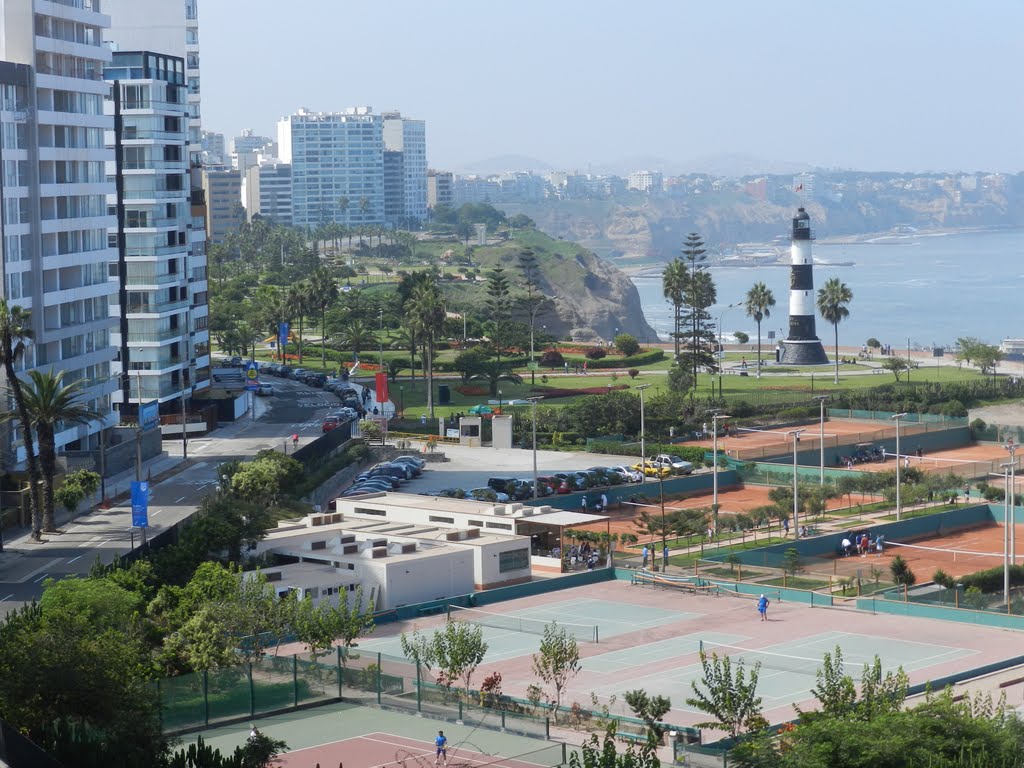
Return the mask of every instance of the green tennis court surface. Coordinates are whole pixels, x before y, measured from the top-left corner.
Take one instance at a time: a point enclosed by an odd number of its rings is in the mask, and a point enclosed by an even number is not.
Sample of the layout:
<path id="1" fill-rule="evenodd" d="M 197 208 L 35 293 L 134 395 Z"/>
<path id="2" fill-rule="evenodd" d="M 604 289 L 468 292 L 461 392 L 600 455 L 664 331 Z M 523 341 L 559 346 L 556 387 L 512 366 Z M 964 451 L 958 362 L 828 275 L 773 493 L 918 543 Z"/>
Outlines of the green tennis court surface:
<path id="1" fill-rule="evenodd" d="M 586 644 L 584 629 L 598 626 L 600 643 L 629 632 L 658 627 L 681 620 L 698 618 L 700 614 L 668 610 L 647 606 L 639 606 L 626 603 L 581 598 L 548 603 L 542 606 L 519 609 L 500 614 L 501 606 L 491 606 L 485 611 L 455 612 L 453 616 L 471 621 L 489 618 L 507 627 L 482 626 L 483 636 L 489 647 L 486 659 L 488 663 L 537 653 L 544 626 L 553 622 L 565 625 L 579 625 L 580 630 L 575 633 L 581 644 Z M 398 636 L 365 639 L 360 642 L 360 650 L 367 652 L 378 652 L 394 656 L 403 656 Z M 523 619 L 529 631 L 521 631 L 522 626 L 515 619 Z"/>

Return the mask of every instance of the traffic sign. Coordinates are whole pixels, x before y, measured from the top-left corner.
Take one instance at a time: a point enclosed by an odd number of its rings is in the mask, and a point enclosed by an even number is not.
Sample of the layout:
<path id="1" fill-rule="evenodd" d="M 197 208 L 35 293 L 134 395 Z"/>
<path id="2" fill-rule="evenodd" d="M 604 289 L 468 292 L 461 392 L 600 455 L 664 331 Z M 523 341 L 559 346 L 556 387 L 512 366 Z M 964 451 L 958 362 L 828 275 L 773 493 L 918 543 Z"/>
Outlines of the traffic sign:
<path id="1" fill-rule="evenodd" d="M 246 363 L 245 376 L 246 381 L 245 386 L 246 390 L 254 391 L 259 388 L 258 371 L 258 364 L 254 360 Z"/>

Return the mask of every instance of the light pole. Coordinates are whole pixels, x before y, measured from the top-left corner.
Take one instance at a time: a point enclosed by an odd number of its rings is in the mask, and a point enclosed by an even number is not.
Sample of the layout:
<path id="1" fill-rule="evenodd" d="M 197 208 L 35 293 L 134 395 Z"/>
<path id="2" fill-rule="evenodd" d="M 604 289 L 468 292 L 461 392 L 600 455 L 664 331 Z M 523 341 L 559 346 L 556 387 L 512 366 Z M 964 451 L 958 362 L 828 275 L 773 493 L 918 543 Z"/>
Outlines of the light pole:
<path id="1" fill-rule="evenodd" d="M 399 384 L 400 394 L 400 418 L 404 418 L 404 384 Z"/>
<path id="2" fill-rule="evenodd" d="M 1016 504 L 1015 481 L 1015 452 L 1018 445 L 1009 437 L 1003 447 L 1010 453 L 1010 486 L 1007 490 L 1007 496 L 1010 500 L 1009 507 L 1009 519 L 1006 521 L 1009 528 L 1009 556 L 1011 565 L 1015 565 L 1016 556 L 1015 541 L 1015 508 Z"/>
<path id="3" fill-rule="evenodd" d="M 739 306 L 739 303 L 731 303 L 724 308 L 720 314 L 720 321 L 718 327 L 718 381 L 719 398 L 722 398 L 722 370 L 724 359 L 724 348 L 722 342 L 722 326 L 724 319 L 724 315 L 731 309 Z"/>
<path id="4" fill-rule="evenodd" d="M 143 433 L 142 416 L 141 410 L 143 402 L 141 368 L 136 369 L 136 375 L 138 394 L 137 417 L 136 444 L 136 481 L 142 482 L 142 437 Z"/>
<path id="5" fill-rule="evenodd" d="M 644 390 L 648 388 L 651 384 L 644 384 L 636 388 L 640 395 L 640 419 L 641 423 L 640 428 L 641 454 L 640 459 L 641 473 L 642 477 L 641 482 L 645 482 L 646 476 L 646 471 L 645 432 L 644 395 Z"/>
<path id="6" fill-rule="evenodd" d="M 793 506 L 794 528 L 794 537 L 799 539 L 799 520 L 798 516 L 799 512 L 798 481 L 797 447 L 799 442 L 799 437 L 806 430 L 802 429 L 797 429 L 786 433 L 793 438 Z"/>
<path id="7" fill-rule="evenodd" d="M 379 347 L 379 370 L 384 370 L 383 359 L 383 346 L 384 324 L 384 311 L 381 307 L 380 314 L 380 324 Z"/>
<path id="8" fill-rule="evenodd" d="M 533 481 L 533 498 L 536 502 L 538 498 L 538 480 L 537 457 L 536 425 L 537 415 L 537 405 L 538 401 L 542 400 L 543 396 L 534 396 L 526 399 L 532 404 L 532 435 Z"/>
<path id="9" fill-rule="evenodd" d="M 1013 509 L 1009 494 L 1007 492 L 1004 497 L 1004 591 L 1007 613 L 1011 612 L 1010 611 L 1010 519 Z M 1005 463 L 1000 466 L 1003 470 L 1004 487 L 1008 488 L 1010 484 L 1010 474 L 1013 464 L 1011 463 Z"/>
<path id="10" fill-rule="evenodd" d="M 718 509 L 718 477 L 717 437 L 718 435 L 717 423 L 719 418 L 726 419 L 730 417 L 717 411 L 712 411 L 713 427 L 713 501 L 712 507 L 713 515 L 717 515 Z"/>
<path id="11" fill-rule="evenodd" d="M 819 401 L 820 407 L 820 428 L 819 432 L 820 454 L 820 466 L 819 485 L 824 487 L 824 466 L 825 462 L 824 458 L 825 454 L 824 442 L 825 432 L 824 434 L 825 414 L 825 402 L 829 399 L 829 395 L 821 395 L 814 397 Z"/>
<path id="12" fill-rule="evenodd" d="M 500 410 L 502 403 L 502 394 L 503 394 L 501 389 L 497 389 L 498 401 L 498 406 L 499 410 Z"/>
<path id="13" fill-rule="evenodd" d="M 900 420 L 907 415 L 905 411 L 901 413 L 893 414 L 890 418 L 895 421 L 896 427 L 896 440 L 895 444 L 896 448 L 896 520 L 900 522 L 901 516 L 901 476 L 900 463 L 901 459 L 900 452 Z"/>

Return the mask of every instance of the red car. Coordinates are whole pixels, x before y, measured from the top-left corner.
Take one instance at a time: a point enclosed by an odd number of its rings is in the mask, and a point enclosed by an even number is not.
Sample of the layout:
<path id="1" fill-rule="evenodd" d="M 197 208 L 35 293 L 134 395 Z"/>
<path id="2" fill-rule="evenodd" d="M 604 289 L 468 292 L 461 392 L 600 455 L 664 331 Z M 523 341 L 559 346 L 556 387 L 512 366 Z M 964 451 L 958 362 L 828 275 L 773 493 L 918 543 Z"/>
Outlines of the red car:
<path id="1" fill-rule="evenodd" d="M 322 426 L 322 432 L 324 433 L 328 432 L 332 430 L 339 425 L 340 422 L 338 418 L 334 416 L 329 416 L 324 419 Z"/>

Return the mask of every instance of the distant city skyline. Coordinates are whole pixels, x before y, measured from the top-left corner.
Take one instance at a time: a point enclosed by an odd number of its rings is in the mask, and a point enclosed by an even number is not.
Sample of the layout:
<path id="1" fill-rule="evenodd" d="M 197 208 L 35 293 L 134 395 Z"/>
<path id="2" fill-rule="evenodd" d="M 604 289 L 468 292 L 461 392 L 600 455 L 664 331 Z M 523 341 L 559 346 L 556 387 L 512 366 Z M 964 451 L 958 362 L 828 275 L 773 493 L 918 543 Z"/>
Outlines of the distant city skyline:
<path id="1" fill-rule="evenodd" d="M 250 0 L 243 15 L 230 2 L 200 4 L 204 79 L 204 126 L 232 137 L 245 128 L 270 135 L 278 119 L 301 108 L 328 111 L 366 105 L 379 112 L 396 108 L 426 121 L 430 167 L 464 170 L 491 158 L 520 155 L 560 169 L 625 171 L 660 164 L 667 173 L 685 170 L 712 156 L 730 155 L 735 166 L 788 171 L 806 167 L 907 171 L 1019 171 L 1024 169 L 1024 147 L 1017 136 L 1024 114 L 1016 80 L 1024 62 L 1018 31 L 1024 27 L 1024 4 L 1003 0 L 967 5 L 910 0 L 896 4 L 871 0 L 855 4 L 739 1 L 721 4 L 658 2 L 624 5 L 596 0 L 485 3 L 457 0 L 438 5 L 390 1 L 365 5 L 307 0 L 287 13 L 267 0 Z"/>

